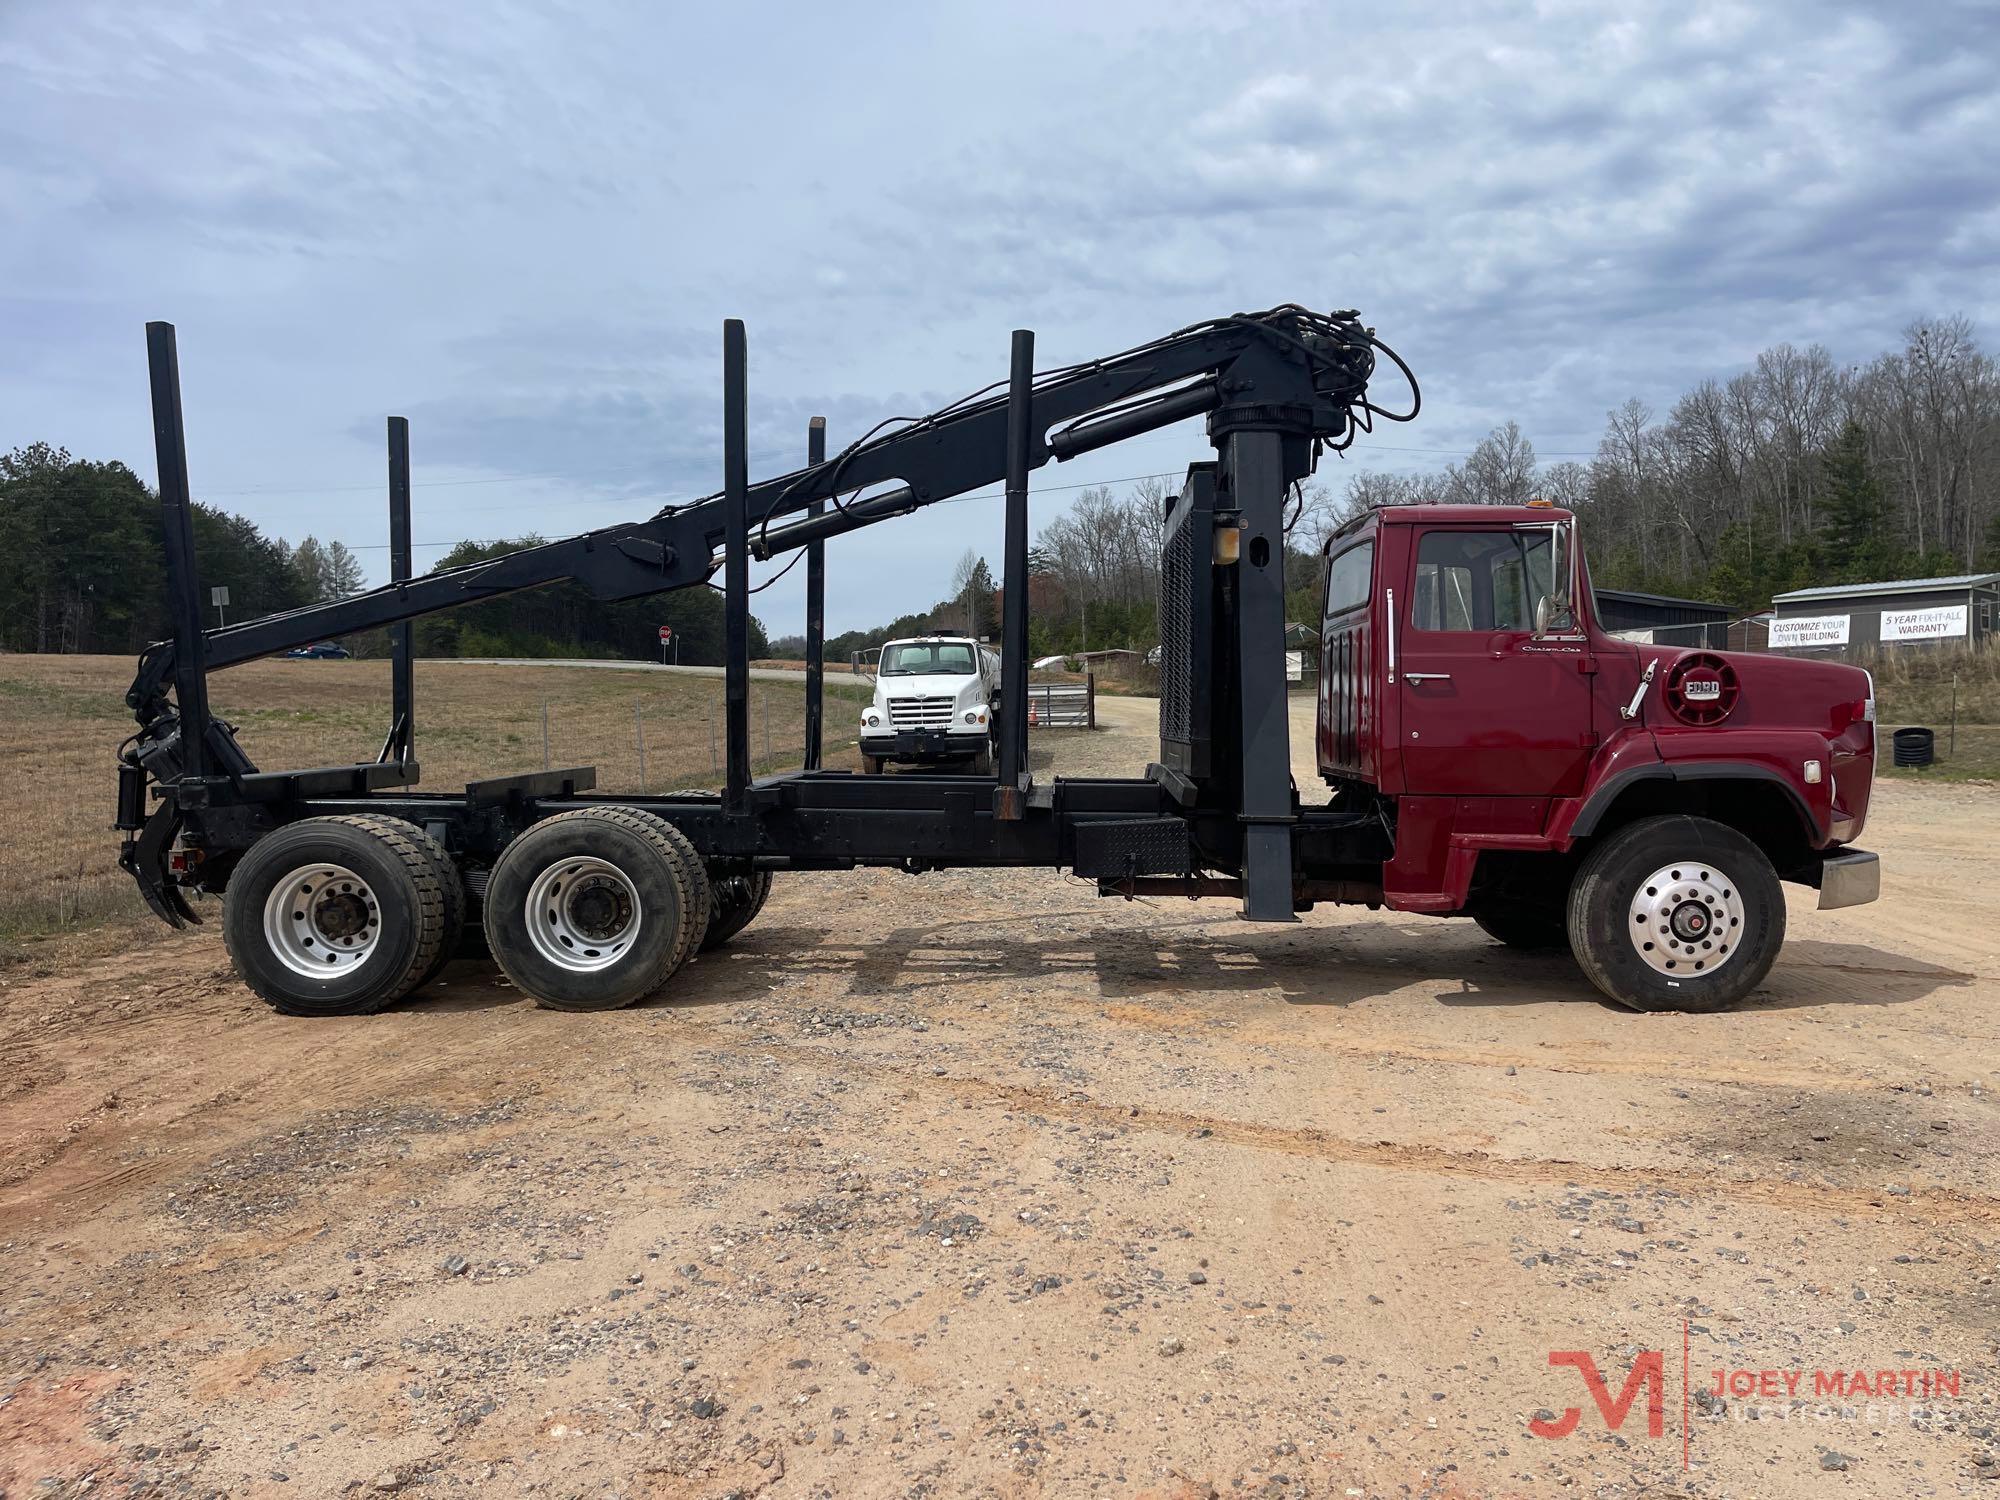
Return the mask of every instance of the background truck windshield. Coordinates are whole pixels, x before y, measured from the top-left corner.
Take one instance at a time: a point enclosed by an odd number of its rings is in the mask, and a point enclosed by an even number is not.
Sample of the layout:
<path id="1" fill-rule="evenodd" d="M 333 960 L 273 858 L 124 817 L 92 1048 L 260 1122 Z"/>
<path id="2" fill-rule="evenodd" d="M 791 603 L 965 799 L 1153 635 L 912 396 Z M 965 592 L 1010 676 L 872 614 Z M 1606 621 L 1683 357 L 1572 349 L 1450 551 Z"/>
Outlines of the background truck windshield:
<path id="1" fill-rule="evenodd" d="M 971 675 L 975 672 L 974 650 L 970 644 L 959 642 L 913 642 L 892 646 L 885 652 L 880 675 L 891 676 L 930 674 L 949 675 Z"/>

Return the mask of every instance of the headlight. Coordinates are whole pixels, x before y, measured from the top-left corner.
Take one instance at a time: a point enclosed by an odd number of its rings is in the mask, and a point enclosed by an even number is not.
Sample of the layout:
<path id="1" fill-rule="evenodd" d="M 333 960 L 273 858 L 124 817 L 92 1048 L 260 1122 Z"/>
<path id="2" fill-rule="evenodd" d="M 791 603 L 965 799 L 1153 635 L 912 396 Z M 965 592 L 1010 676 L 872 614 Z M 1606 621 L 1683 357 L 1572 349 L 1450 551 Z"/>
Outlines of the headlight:
<path id="1" fill-rule="evenodd" d="M 983 718 L 983 714 L 977 711 L 967 711 L 964 715 L 964 719 L 967 724 L 977 724 Z"/>
<path id="2" fill-rule="evenodd" d="M 872 711 L 865 715 L 864 720 L 864 724 L 869 727 L 875 727 L 880 725 L 880 718 L 878 714 Z"/>

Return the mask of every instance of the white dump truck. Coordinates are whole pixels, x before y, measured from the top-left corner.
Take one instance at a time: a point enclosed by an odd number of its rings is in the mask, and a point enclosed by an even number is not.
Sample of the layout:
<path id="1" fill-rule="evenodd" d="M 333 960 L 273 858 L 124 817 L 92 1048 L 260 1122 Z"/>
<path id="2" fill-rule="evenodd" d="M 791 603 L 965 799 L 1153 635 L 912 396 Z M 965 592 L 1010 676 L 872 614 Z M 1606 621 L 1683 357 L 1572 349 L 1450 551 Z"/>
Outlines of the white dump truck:
<path id="1" fill-rule="evenodd" d="M 859 740 L 865 772 L 879 775 L 886 763 L 910 764 L 961 763 L 976 774 L 992 774 L 995 718 L 1001 691 L 1001 658 L 971 637 L 939 635 L 891 641 L 882 648 L 873 700 L 861 715 Z"/>

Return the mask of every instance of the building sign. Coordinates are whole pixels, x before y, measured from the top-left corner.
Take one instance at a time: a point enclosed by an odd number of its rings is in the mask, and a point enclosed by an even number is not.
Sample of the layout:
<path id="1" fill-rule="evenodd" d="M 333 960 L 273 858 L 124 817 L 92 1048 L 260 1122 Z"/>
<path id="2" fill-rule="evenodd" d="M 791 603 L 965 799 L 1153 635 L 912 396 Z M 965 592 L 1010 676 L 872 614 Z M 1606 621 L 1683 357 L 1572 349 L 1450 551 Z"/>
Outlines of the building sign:
<path id="1" fill-rule="evenodd" d="M 1849 644 L 1850 615 L 1843 614 L 1823 616 L 1773 617 L 1769 629 L 1769 647 L 1774 650 L 1842 646 Z M 1888 616 L 1884 613 L 1885 629 Z"/>
<path id="2" fill-rule="evenodd" d="M 1880 639 L 1883 643 L 1963 637 L 1967 634 L 1968 607 L 1964 604 L 1911 610 L 1883 610 L 1880 616 Z"/>

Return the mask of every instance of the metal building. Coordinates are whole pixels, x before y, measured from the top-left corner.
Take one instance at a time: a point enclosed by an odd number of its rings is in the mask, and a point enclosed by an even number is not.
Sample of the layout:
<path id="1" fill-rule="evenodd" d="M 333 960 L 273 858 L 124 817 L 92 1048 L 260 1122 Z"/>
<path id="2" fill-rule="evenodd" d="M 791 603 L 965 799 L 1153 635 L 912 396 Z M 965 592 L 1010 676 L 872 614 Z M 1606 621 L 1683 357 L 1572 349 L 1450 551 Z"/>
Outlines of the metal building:
<path id="1" fill-rule="evenodd" d="M 1769 641 L 1771 650 L 1858 658 L 1901 649 L 1981 649 L 2000 624 L 2000 572 L 1832 586 L 1796 590 L 1775 596 Z"/>
<path id="2" fill-rule="evenodd" d="M 1593 590 L 1599 623 L 1614 635 L 1637 643 L 1697 647 L 1719 650 L 1728 648 L 1727 632 L 1733 612 L 1727 605 L 1623 590 L 1599 588 Z"/>

